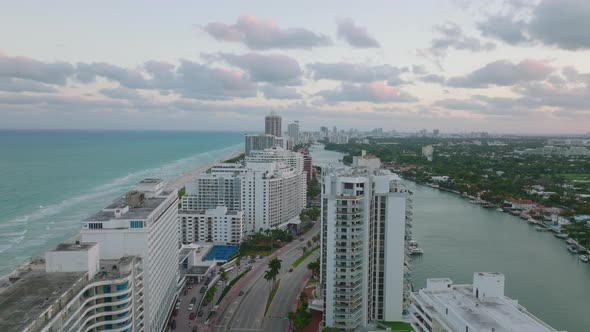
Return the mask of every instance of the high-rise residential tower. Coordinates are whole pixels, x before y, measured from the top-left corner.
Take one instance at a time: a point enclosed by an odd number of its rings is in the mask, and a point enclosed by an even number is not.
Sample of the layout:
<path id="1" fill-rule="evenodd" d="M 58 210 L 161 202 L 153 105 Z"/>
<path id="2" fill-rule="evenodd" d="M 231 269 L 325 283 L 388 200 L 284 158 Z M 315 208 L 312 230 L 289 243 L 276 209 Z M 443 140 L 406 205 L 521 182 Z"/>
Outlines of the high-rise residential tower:
<path id="1" fill-rule="evenodd" d="M 245 136 L 245 155 L 248 156 L 250 155 L 252 151 L 257 151 L 266 149 L 271 148 L 277 143 L 275 135 L 259 134 L 250 134 Z"/>
<path id="2" fill-rule="evenodd" d="M 365 326 L 372 321 L 401 321 L 404 309 L 405 277 L 405 247 L 407 215 L 411 209 L 410 192 L 399 183 L 400 178 L 386 170 L 375 168 L 381 166 L 371 161 L 357 160 L 358 167 L 334 169 L 324 168 L 322 182 L 322 205 L 320 289 L 324 304 L 324 325 L 342 330 L 351 331 Z"/>
<path id="3" fill-rule="evenodd" d="M 282 118 L 277 113 L 273 111 L 273 112 L 265 117 L 265 134 L 269 135 L 273 135 L 277 137 L 282 137 L 282 127 L 281 129 Z"/>
<path id="4" fill-rule="evenodd" d="M 295 145 L 299 143 L 300 138 L 299 137 L 299 121 L 295 121 L 295 122 L 288 125 L 288 135 Z"/>

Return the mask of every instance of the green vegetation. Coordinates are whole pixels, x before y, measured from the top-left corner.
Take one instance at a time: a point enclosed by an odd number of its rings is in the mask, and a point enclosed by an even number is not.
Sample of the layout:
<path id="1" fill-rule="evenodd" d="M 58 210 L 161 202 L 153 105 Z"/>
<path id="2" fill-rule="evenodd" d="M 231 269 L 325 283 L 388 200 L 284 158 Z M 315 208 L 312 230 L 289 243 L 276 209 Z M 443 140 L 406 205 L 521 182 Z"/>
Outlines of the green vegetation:
<path id="1" fill-rule="evenodd" d="M 280 283 L 280 279 L 279 279 L 274 286 L 270 292 L 266 302 L 264 316 L 266 316 L 268 309 L 270 306 L 279 287 Z"/>
<path id="2" fill-rule="evenodd" d="M 401 331 L 399 332 L 413 331 L 412 327 L 411 327 L 410 323 L 402 322 L 396 322 L 394 321 L 390 322 L 384 321 L 378 322 L 383 325 L 392 329 L 392 331 Z"/>
<path id="3" fill-rule="evenodd" d="M 178 198 L 180 199 L 185 195 L 186 189 L 187 188 L 183 187 L 179 189 L 178 192 Z"/>
<path id="4" fill-rule="evenodd" d="M 310 182 L 308 183 L 307 194 L 307 198 L 310 199 L 316 198 L 317 196 L 321 194 L 321 188 L 318 179 L 314 176 Z"/>
<path id="5" fill-rule="evenodd" d="M 320 270 L 320 262 L 319 257 L 317 260 L 312 262 L 308 263 L 307 267 L 312 273 L 312 278 L 316 280 L 320 279 L 319 278 Z"/>
<path id="6" fill-rule="evenodd" d="M 295 332 L 302 332 L 305 328 L 311 321 L 311 313 L 308 312 L 308 300 L 307 295 L 303 290 L 300 295 L 299 300 L 296 311 L 288 312 L 288 317 L 291 323 L 292 329 Z"/>
<path id="7" fill-rule="evenodd" d="M 338 332 L 338 329 L 336 328 L 330 327 L 326 327 L 322 329 L 322 332 Z"/>
<path id="8" fill-rule="evenodd" d="M 218 305 L 222 300 L 225 296 L 231 289 L 246 273 L 250 271 L 251 268 L 249 267 L 243 272 L 234 278 L 223 290 L 219 298 L 216 303 Z"/>
<path id="9" fill-rule="evenodd" d="M 320 215 L 320 209 L 314 206 L 310 208 L 302 210 L 300 214 L 300 219 L 302 222 L 317 221 L 317 219 Z"/>
<path id="10" fill-rule="evenodd" d="M 319 245 L 314 247 L 311 250 L 307 251 L 304 252 L 302 256 L 297 259 L 292 265 L 294 267 L 296 267 L 300 264 L 315 251 L 318 250 L 320 246 Z"/>
<path id="11" fill-rule="evenodd" d="M 205 295 L 205 301 L 207 304 L 212 302 L 212 301 L 217 290 L 215 285 L 211 287 L 210 287 L 207 291 Z"/>
<path id="12" fill-rule="evenodd" d="M 235 163 L 240 161 L 245 158 L 245 153 L 243 153 L 233 158 L 225 160 L 224 163 Z"/>
<path id="13" fill-rule="evenodd" d="M 245 242 L 241 244 L 238 252 L 240 257 L 241 256 L 255 255 L 266 256 L 270 254 L 272 248 L 280 247 L 282 242 L 289 242 L 293 241 L 293 236 L 288 230 L 274 229 L 267 229 L 267 230 L 251 235 L 248 238 Z"/>
<path id="14" fill-rule="evenodd" d="M 590 181 L 590 174 L 560 174 L 560 176 L 567 180 L 576 181 Z"/>

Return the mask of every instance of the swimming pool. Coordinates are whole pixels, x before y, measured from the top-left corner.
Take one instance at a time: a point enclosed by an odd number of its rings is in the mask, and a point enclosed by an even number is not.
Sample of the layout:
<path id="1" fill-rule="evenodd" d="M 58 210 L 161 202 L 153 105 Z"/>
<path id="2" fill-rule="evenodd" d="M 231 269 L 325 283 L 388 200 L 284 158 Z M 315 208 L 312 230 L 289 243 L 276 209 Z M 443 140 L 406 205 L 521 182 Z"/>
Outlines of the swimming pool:
<path id="1" fill-rule="evenodd" d="M 203 259 L 203 261 L 209 261 L 213 260 L 222 261 L 227 261 L 229 257 L 230 257 L 236 253 L 238 249 L 238 245 L 213 245 L 207 253 Z"/>

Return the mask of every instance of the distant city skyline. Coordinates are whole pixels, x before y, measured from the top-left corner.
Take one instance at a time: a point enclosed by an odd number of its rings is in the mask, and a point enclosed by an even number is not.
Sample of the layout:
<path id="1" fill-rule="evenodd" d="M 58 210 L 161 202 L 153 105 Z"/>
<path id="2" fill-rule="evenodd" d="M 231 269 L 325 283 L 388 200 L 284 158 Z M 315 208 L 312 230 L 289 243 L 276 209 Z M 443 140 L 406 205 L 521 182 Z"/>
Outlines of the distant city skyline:
<path id="1" fill-rule="evenodd" d="M 302 1 L 292 4 L 270 2 L 232 2 L 221 0 L 214 7 L 182 0 L 171 5 L 157 2 L 102 2 L 93 8 L 78 2 L 4 4 L 0 32 L 0 128 L 206 130 L 261 131 L 260 119 L 274 110 L 288 124 L 299 119 L 301 131 L 318 130 L 320 126 L 369 130 L 379 128 L 409 132 L 440 129 L 441 133 L 483 131 L 494 133 L 551 134 L 586 134 L 590 125 L 590 64 L 587 60 L 590 48 L 590 2 L 583 0 L 513 0 L 475 1 L 453 0 L 410 2 L 375 1 L 372 6 L 352 1 Z"/>

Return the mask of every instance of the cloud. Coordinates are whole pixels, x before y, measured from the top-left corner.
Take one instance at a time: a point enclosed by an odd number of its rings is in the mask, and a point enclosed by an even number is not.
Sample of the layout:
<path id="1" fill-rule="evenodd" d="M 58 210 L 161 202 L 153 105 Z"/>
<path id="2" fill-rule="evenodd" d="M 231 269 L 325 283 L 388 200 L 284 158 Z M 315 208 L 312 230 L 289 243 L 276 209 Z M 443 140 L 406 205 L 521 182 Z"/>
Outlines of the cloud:
<path id="1" fill-rule="evenodd" d="M 235 24 L 227 24 L 219 22 L 209 23 L 203 26 L 196 26 L 217 40 L 242 43 L 251 49 L 261 50 L 270 49 L 311 49 L 315 47 L 327 46 L 331 45 L 331 39 L 327 36 L 322 34 L 318 34 L 303 28 L 280 28 L 277 23 L 271 20 L 265 20 L 259 19 L 253 16 L 240 16 Z"/>
<path id="2" fill-rule="evenodd" d="M 109 100 L 104 100 L 81 98 L 77 96 L 42 95 L 6 94 L 0 94 L 0 105 L 25 106 L 34 107 L 40 109 L 56 111 L 75 111 L 75 112 L 92 110 L 123 109 L 129 109 L 130 104 L 121 101 Z"/>
<path id="3" fill-rule="evenodd" d="M 445 81 L 445 77 L 441 75 L 431 74 L 427 75 L 425 75 L 418 78 L 419 80 L 430 83 L 436 83 L 443 84 Z"/>
<path id="4" fill-rule="evenodd" d="M 484 21 L 479 23 L 478 27 L 482 34 L 505 42 L 514 45 L 526 43 L 538 43 L 548 46 L 552 46 L 573 51 L 590 49 L 590 10 L 590 2 L 586 0 L 543 0 L 536 4 L 511 4 L 516 7 L 520 6 L 530 12 L 530 19 L 526 21 L 522 19 L 517 19 L 514 12 L 516 8 L 505 14 L 494 14 L 487 17 Z"/>
<path id="5" fill-rule="evenodd" d="M 64 62 L 47 63 L 21 56 L 11 56 L 0 54 L 0 77 L 7 78 L 14 78 L 41 82 L 42 83 L 60 85 L 62 86 L 66 84 L 67 80 L 74 72 L 74 68 L 71 64 Z"/>
<path id="6" fill-rule="evenodd" d="M 329 102 L 350 101 L 360 102 L 362 101 L 378 103 L 399 102 L 415 102 L 419 100 L 411 95 L 396 88 L 389 86 L 382 82 L 372 82 L 374 83 L 362 84 L 358 84 L 342 83 L 339 88 L 332 90 L 324 90 L 317 93 L 320 96 L 325 100 Z"/>
<path id="7" fill-rule="evenodd" d="M 547 45 L 553 45 L 567 50 L 590 49 L 590 8 L 590 1 L 584 0 L 542 0 L 533 12 L 533 16 L 530 22 L 529 29 L 529 34 L 537 40 Z"/>
<path id="8" fill-rule="evenodd" d="M 427 73 L 426 67 L 423 65 L 413 65 L 411 69 L 413 74 L 423 75 Z"/>
<path id="9" fill-rule="evenodd" d="M 51 86 L 35 81 L 28 80 L 16 78 L 12 78 L 0 77 L 0 91 L 15 92 L 29 92 L 50 93 L 54 93 L 58 90 Z"/>
<path id="10" fill-rule="evenodd" d="M 136 90 L 123 87 L 120 86 L 116 88 L 104 88 L 99 90 L 100 93 L 108 97 L 115 99 L 121 99 L 126 100 L 139 99 L 143 98 L 141 96 Z"/>
<path id="11" fill-rule="evenodd" d="M 433 55 L 439 57 L 446 56 L 447 50 L 452 48 L 458 50 L 466 50 L 474 52 L 481 52 L 494 50 L 497 46 L 493 43 L 480 41 L 478 38 L 465 36 L 462 29 L 458 24 L 451 22 L 447 22 L 446 24 L 434 26 L 434 30 L 440 35 L 440 37 L 433 39 L 431 43 L 431 47 L 428 51 Z"/>
<path id="12" fill-rule="evenodd" d="M 312 78 L 316 80 L 326 79 L 349 82 L 366 83 L 377 81 L 388 80 L 397 78 L 405 70 L 389 65 L 370 66 L 365 64 L 338 62 L 340 63 L 318 63 L 307 64 L 307 68 L 311 73 Z"/>
<path id="13" fill-rule="evenodd" d="M 509 15 L 495 15 L 487 17 L 486 21 L 478 23 L 478 28 L 481 32 L 483 36 L 489 37 L 501 40 L 509 44 L 520 44 L 528 41 L 528 39 L 524 32 L 527 23 L 522 20 L 517 20 Z"/>
<path id="14" fill-rule="evenodd" d="M 262 89 L 264 96 L 268 99 L 302 99 L 302 94 L 298 93 L 296 89 L 291 87 L 286 87 L 269 85 L 265 85 Z"/>
<path id="15" fill-rule="evenodd" d="M 301 84 L 302 71 L 298 62 L 294 59 L 285 55 L 268 55 L 253 53 L 239 55 L 228 53 L 218 53 L 213 55 L 205 54 L 204 57 L 210 59 L 220 59 L 247 72 L 253 81 L 262 82 L 269 82 L 290 85 L 297 85 Z"/>
<path id="16" fill-rule="evenodd" d="M 149 88 L 149 85 L 146 79 L 139 70 L 136 70 L 124 68 L 114 65 L 102 62 L 96 63 L 78 63 L 76 70 L 76 79 L 84 83 L 91 83 L 95 82 L 97 77 L 102 77 L 117 82 L 126 87 L 131 88 Z"/>
<path id="17" fill-rule="evenodd" d="M 546 61 L 530 59 L 528 59 L 516 64 L 506 60 L 501 60 L 490 63 L 464 76 L 448 78 L 447 85 L 454 87 L 471 88 L 484 88 L 491 85 L 504 86 L 509 86 L 520 82 L 540 80 L 544 79 L 554 70 Z"/>
<path id="18" fill-rule="evenodd" d="M 343 18 L 336 21 L 337 27 L 337 33 L 338 37 L 344 40 L 351 46 L 358 48 L 376 48 L 381 47 L 379 43 L 374 37 L 370 35 L 365 27 L 357 26 L 351 18 Z"/>

